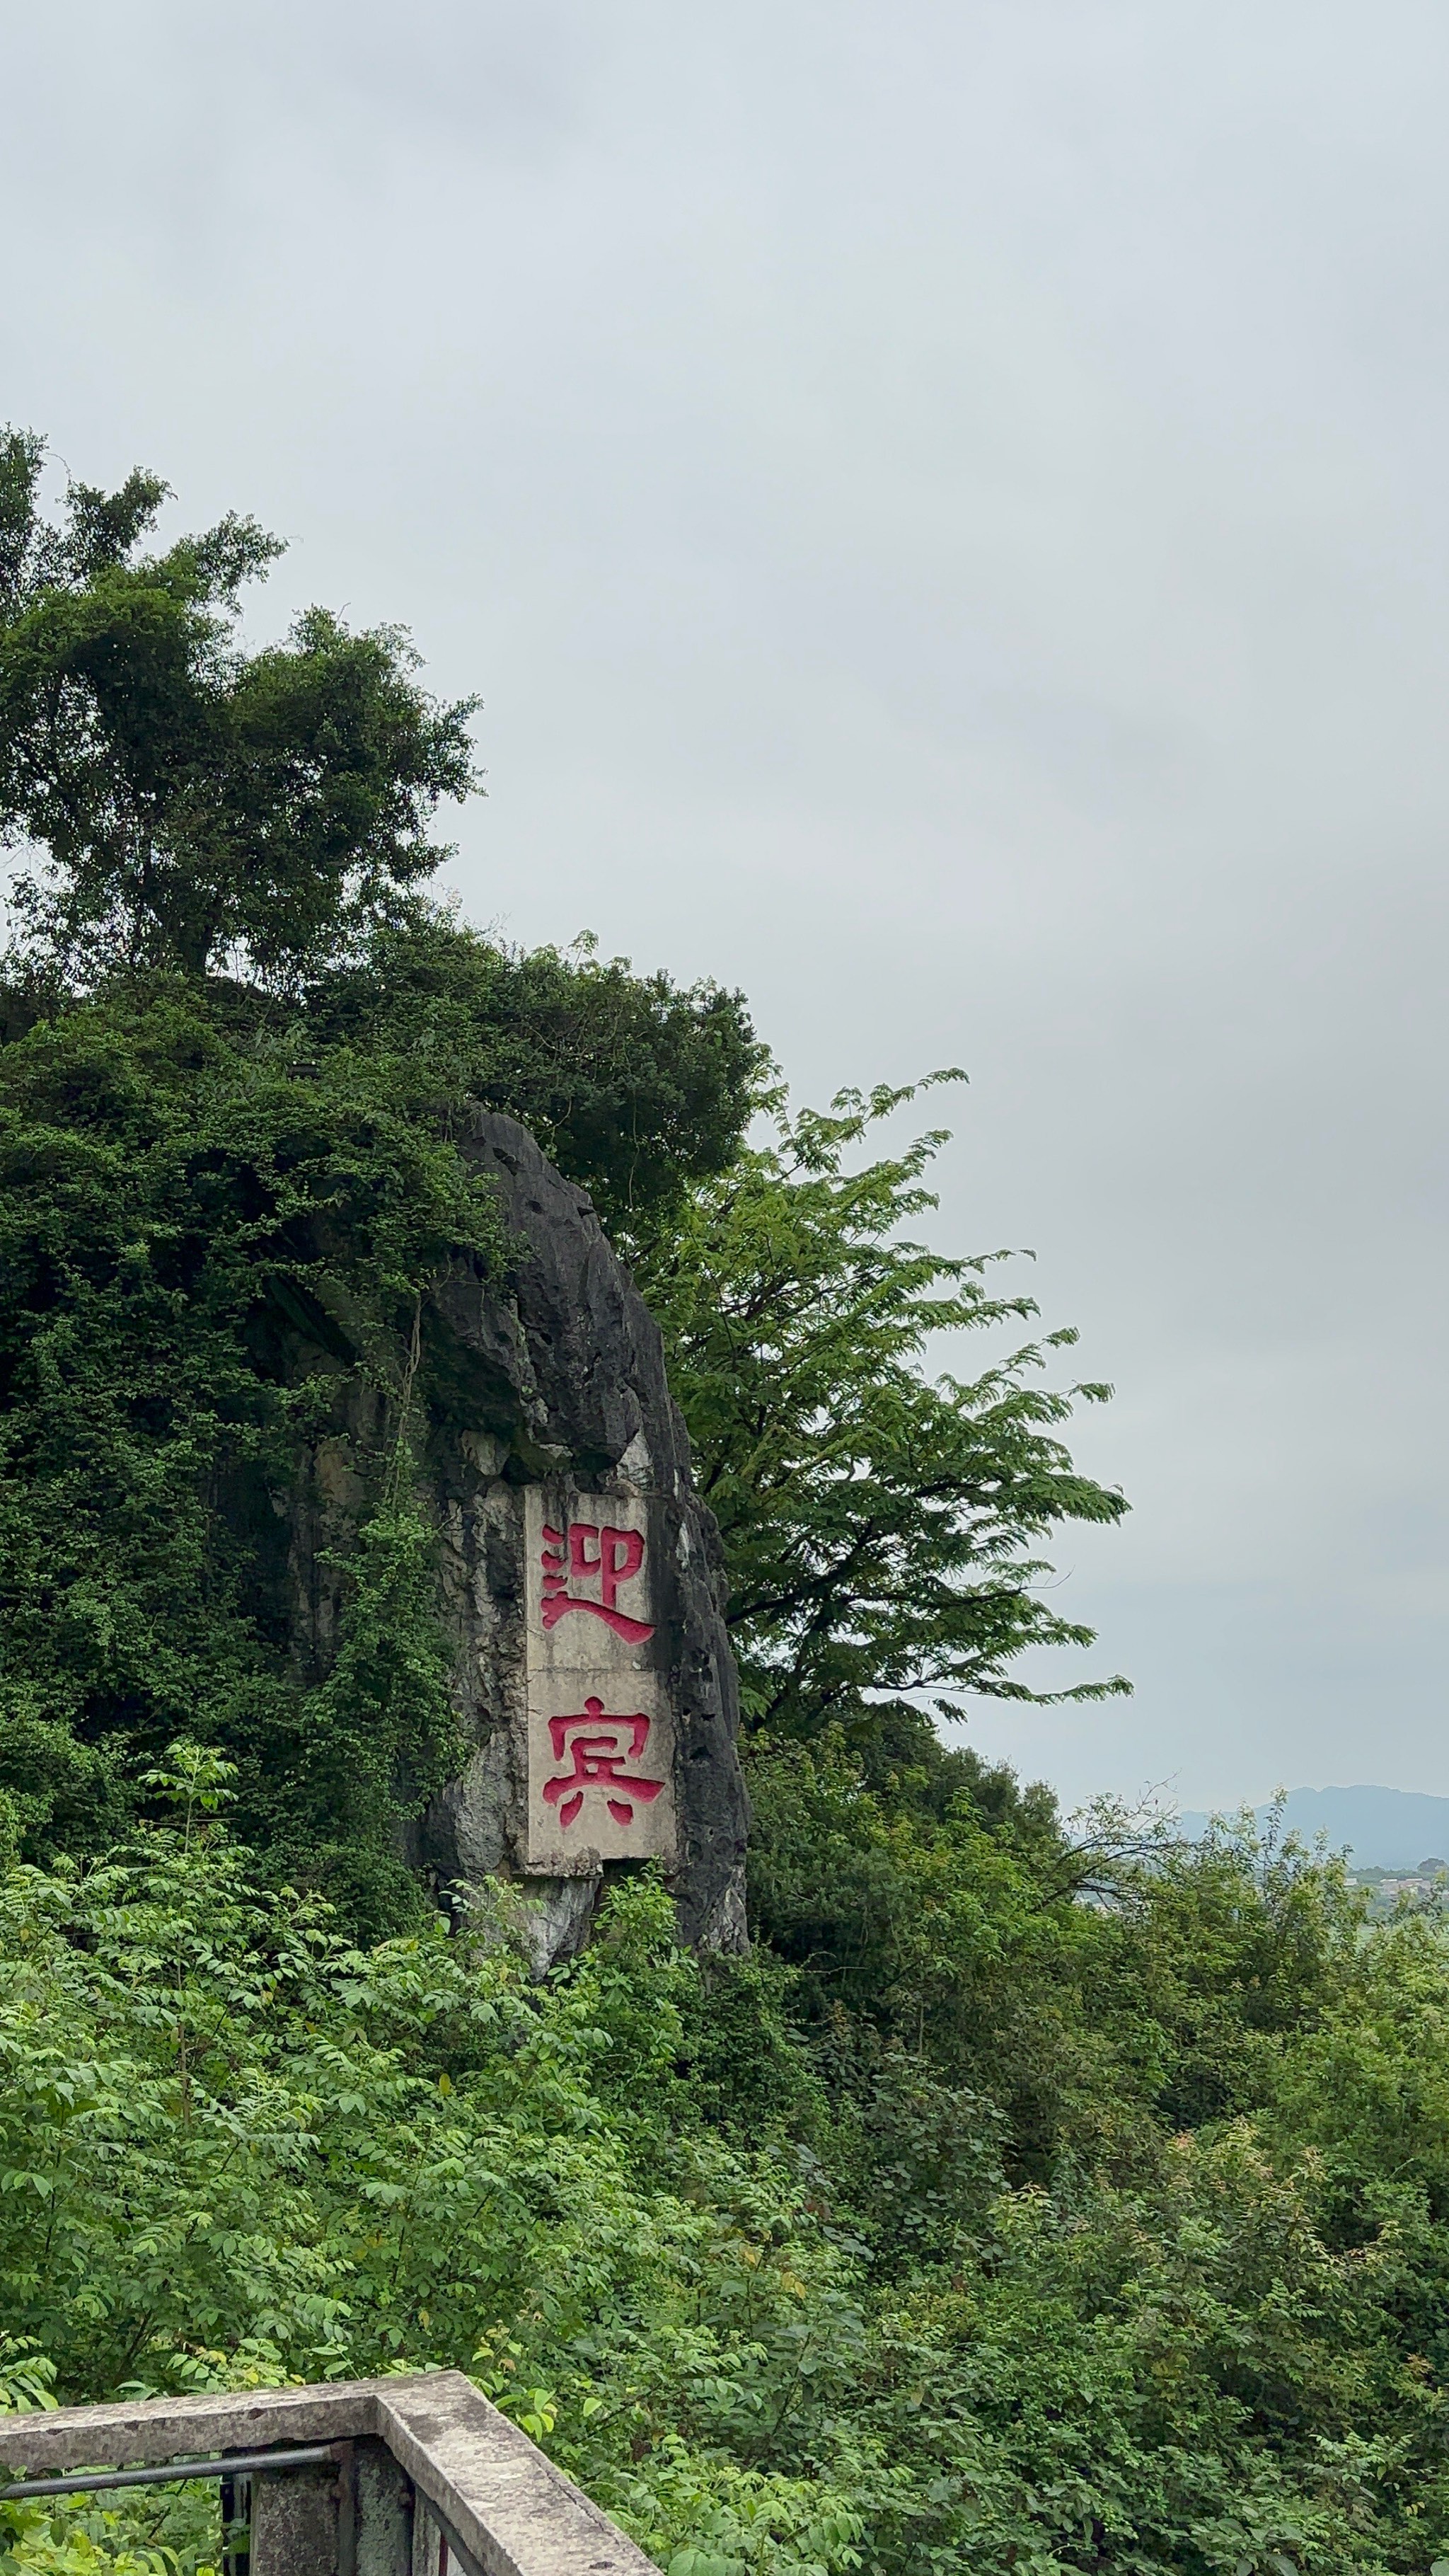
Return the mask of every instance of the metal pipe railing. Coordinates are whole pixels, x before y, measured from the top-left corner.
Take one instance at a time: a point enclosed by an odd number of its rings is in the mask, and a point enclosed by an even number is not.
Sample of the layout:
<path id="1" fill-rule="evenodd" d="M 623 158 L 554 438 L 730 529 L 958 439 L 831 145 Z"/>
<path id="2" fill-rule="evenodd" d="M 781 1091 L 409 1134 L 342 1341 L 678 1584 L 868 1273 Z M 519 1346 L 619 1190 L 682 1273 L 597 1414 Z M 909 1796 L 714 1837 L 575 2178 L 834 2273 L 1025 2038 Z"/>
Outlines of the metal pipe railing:
<path id="1" fill-rule="evenodd" d="M 179 2459 L 153 2466 L 124 2469 L 99 2469 L 51 2478 L 22 2479 L 0 2487 L 0 2500 L 7 2501 L 104 2489 L 216 2479 L 227 2480 L 260 2472 L 299 2468 L 338 2460 L 341 2454 L 337 2445 L 312 2445 L 242 2453 L 192 2461 Z"/>

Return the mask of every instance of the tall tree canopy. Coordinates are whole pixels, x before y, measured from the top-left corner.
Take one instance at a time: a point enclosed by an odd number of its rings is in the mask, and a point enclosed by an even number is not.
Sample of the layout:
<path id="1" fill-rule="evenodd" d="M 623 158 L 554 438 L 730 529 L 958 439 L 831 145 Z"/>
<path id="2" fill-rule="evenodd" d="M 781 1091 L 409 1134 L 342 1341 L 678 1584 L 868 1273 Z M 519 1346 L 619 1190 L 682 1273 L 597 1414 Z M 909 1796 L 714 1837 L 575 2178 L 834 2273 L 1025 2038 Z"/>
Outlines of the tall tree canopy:
<path id="1" fill-rule="evenodd" d="M 0 837 L 41 846 L 50 866 L 21 890 L 32 939 L 71 969 L 91 976 L 116 963 L 180 968 L 194 974 L 229 965 L 268 985 L 287 987 L 397 909 L 401 896 L 434 872 L 444 852 L 428 835 L 439 801 L 464 797 L 476 783 L 468 725 L 475 701 L 438 704 L 417 685 L 415 653 L 396 627 L 353 634 L 328 610 L 307 610 L 285 641 L 248 654 L 237 637 L 242 592 L 283 549 L 251 519 L 234 515 L 157 553 L 143 552 L 169 488 L 140 469 L 114 494 L 73 484 L 59 524 L 39 510 L 43 442 L 14 430 L 0 439 Z"/>

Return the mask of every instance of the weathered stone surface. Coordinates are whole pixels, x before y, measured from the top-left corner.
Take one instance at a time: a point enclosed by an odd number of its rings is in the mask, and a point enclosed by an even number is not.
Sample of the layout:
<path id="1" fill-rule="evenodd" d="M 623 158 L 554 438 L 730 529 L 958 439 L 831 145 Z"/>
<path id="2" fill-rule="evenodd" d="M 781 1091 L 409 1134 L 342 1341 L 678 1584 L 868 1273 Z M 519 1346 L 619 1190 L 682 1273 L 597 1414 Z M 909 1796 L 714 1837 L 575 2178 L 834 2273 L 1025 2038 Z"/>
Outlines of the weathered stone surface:
<path id="1" fill-rule="evenodd" d="M 336 2464 L 255 2477 L 253 2482 L 250 2553 L 254 2576 L 313 2576 L 313 2571 L 340 2572 L 339 2525 L 343 2486 Z"/>
<path id="2" fill-rule="evenodd" d="M 421 1824 L 416 1855 L 445 1884 L 500 1871 L 523 1878 L 540 1901 L 533 1925 L 539 1959 L 559 1955 L 584 1939 L 604 1877 L 633 1850 L 663 1854 L 685 1938 L 702 1946 L 736 1948 L 744 1942 L 743 1871 L 747 1810 L 736 1750 L 736 1674 L 721 1611 L 722 1577 L 717 1529 L 692 1489 L 685 1428 L 668 1392 L 660 1334 L 581 1191 L 564 1180 L 516 1121 L 478 1110 L 463 1145 L 499 1182 L 514 1256 L 503 1286 L 461 1261 L 435 1294 L 424 1332 L 429 1460 L 443 1522 L 445 1591 L 458 1652 L 458 1700 L 473 1753 Z M 592 1784 L 580 1815 L 552 1841 L 548 1867 L 530 1859 L 529 1713 L 531 1677 L 534 1706 L 534 1852 L 540 1851 L 537 1768 L 550 1711 L 605 1704 L 649 1717 L 650 1742 L 623 1778 L 647 1774 L 663 1749 L 668 1788 L 619 1827 Z M 569 1525 L 583 1525 L 583 1578 L 552 1576 L 552 1587 L 600 1599 L 599 1557 L 624 1570 L 613 1611 L 565 1601 L 571 1617 L 550 1630 L 529 1546 L 531 1528 L 555 1534 L 551 1563 L 569 1564 Z"/>
<path id="3" fill-rule="evenodd" d="M 515 1120 L 475 1110 L 462 1149 L 497 1183 L 512 1253 L 505 1276 L 461 1257 L 424 1304 L 413 1406 L 422 1417 L 425 1500 L 441 1531 L 443 1602 L 455 1656 L 455 1696 L 468 1753 L 461 1772 L 409 1832 L 406 1856 L 442 1894 L 498 1874 L 518 1880 L 532 1902 L 522 1927 L 539 1969 L 583 1944 L 607 1876 L 649 1855 L 661 1859 L 676 1899 L 681 1936 L 702 1947 L 743 1947 L 746 1802 L 736 1751 L 738 1683 L 721 1609 L 724 1582 L 717 1529 L 691 1485 L 687 1435 L 666 1383 L 661 1336 L 582 1192 L 563 1178 Z M 379 1394 L 357 1377 L 345 1338 L 329 1356 L 324 1316 L 309 1336 L 299 1327 L 274 1364 L 336 1373 L 338 1402 L 331 1429 L 312 1443 L 290 1494 L 230 1500 L 259 1569 L 259 1612 L 308 1682 L 325 1676 L 336 1654 L 348 1557 L 370 1504 L 366 1462 L 384 1454 L 392 1420 Z M 579 1775 L 545 1793 L 547 1767 Z"/>

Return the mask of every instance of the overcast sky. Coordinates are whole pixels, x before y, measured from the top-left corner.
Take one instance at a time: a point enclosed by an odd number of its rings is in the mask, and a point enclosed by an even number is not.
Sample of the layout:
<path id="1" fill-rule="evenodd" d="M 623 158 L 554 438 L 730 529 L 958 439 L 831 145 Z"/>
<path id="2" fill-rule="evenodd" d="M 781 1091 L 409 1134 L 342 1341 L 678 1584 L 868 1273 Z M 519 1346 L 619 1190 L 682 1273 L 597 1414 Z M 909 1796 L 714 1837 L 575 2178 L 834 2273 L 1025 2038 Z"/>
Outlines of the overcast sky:
<path id="1" fill-rule="evenodd" d="M 1134 1504 L 1122 1532 L 1064 1545 L 1061 1605 L 1102 1631 L 1086 1670 L 1128 1670 L 1136 1698 L 1102 1710 L 978 1711 L 972 1738 L 1078 1797 L 1166 1782 L 1191 1806 L 1357 1779 L 1448 1793 L 1444 1298 L 1449 359 L 1449 19 L 1440 0 L 873 0 L 245 0 L 56 0 L 6 14 L 4 414 L 43 429 L 76 475 L 105 481 L 141 459 L 171 478 L 188 524 L 248 506 L 293 542 L 268 604 L 277 624 L 309 598 L 411 624 L 440 690 L 480 689 L 490 798 L 463 822 L 456 879 L 470 915 L 530 942 L 595 929 L 607 951 L 743 985 L 801 1097 L 963 1063 L 938 1232 L 953 1250 L 1029 1244 L 1045 1320 L 1081 1325 L 1080 1366 L 1119 1392 L 1081 1431 L 1080 1455 Z"/>

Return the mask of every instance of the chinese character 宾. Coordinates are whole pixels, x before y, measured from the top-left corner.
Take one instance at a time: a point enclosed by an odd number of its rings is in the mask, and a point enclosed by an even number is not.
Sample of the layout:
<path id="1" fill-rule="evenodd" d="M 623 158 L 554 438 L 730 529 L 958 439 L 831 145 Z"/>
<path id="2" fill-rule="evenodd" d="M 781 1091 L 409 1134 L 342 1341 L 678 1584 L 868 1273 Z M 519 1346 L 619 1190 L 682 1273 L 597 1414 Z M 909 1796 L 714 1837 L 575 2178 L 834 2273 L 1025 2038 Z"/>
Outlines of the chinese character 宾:
<path id="1" fill-rule="evenodd" d="M 599 1698 L 588 1696 L 582 1713 L 549 1718 L 548 1724 L 555 1761 L 571 1756 L 573 1768 L 551 1777 L 542 1787 L 543 1801 L 557 1807 L 560 1826 L 566 1831 L 578 1816 L 588 1789 L 603 1794 L 610 1815 L 620 1827 L 633 1823 L 636 1802 L 649 1803 L 659 1796 L 664 1784 L 624 1770 L 624 1764 L 642 1754 L 652 1723 L 643 1713 L 608 1717 Z"/>

